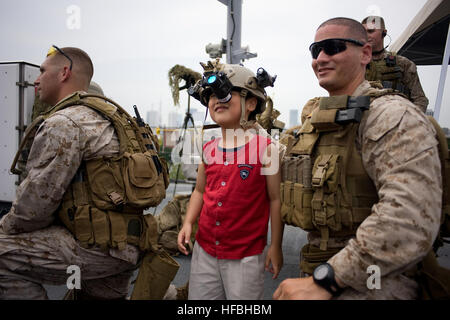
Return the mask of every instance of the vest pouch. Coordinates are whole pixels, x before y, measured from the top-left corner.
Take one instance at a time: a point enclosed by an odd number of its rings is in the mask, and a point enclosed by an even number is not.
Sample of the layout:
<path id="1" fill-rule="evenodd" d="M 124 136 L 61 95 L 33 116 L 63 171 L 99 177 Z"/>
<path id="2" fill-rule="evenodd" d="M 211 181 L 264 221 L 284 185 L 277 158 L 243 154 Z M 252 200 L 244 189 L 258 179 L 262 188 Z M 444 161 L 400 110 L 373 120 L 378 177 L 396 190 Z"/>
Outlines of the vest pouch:
<path id="1" fill-rule="evenodd" d="M 326 227 L 334 231 L 339 231 L 342 229 L 341 218 L 340 214 L 336 214 L 337 210 L 337 197 L 336 193 L 324 193 L 322 188 L 319 190 L 315 191 L 312 200 L 313 219 L 312 220 L 315 227 L 319 230 Z"/>
<path id="2" fill-rule="evenodd" d="M 123 213 L 111 211 L 108 211 L 108 216 L 110 221 L 111 229 L 111 247 L 121 250 L 125 249 L 127 241 L 127 226 L 125 218 Z"/>
<path id="3" fill-rule="evenodd" d="M 399 81 L 402 77 L 402 72 L 400 68 L 398 67 L 387 67 L 382 71 L 382 75 L 381 80 L 384 81 L 393 81 L 391 82 Z"/>
<path id="4" fill-rule="evenodd" d="M 138 273 L 131 297 L 131 300 L 162 300 L 170 284 L 173 280 L 180 266 L 177 261 L 172 258 L 172 257 L 163 250 L 156 253 L 152 252 L 148 252 L 144 257 Z"/>
<path id="5" fill-rule="evenodd" d="M 164 180 L 165 189 L 167 189 L 170 183 L 169 171 L 166 159 L 162 157 L 159 157 L 160 162 L 162 167 L 162 171 Z"/>
<path id="6" fill-rule="evenodd" d="M 76 208 L 75 216 L 74 220 L 74 224 L 75 238 L 79 241 L 81 246 L 87 249 L 89 246 L 94 244 L 94 239 L 91 221 L 91 208 L 88 204 L 84 206 L 81 206 Z"/>
<path id="7" fill-rule="evenodd" d="M 158 172 L 153 157 L 157 157 L 156 153 L 153 154 L 148 151 L 147 152 L 130 154 L 126 152 L 124 154 L 122 166 L 126 197 L 126 204 L 138 208 L 146 208 L 158 205 L 165 196 L 165 184 L 163 174 Z"/>
<path id="8" fill-rule="evenodd" d="M 338 109 L 330 109 L 324 110 L 320 109 L 316 109 L 312 114 L 311 120 L 311 124 L 316 130 L 320 132 L 333 131 L 340 129 L 342 126 L 340 125 L 335 122 Z"/>
<path id="9" fill-rule="evenodd" d="M 328 192 L 336 192 L 337 190 L 339 174 L 339 170 L 338 163 L 339 155 L 335 154 L 331 155 L 327 154 L 323 154 L 318 156 L 314 164 L 312 175 L 312 187 L 317 188 L 322 188 L 326 186 Z"/>
<path id="10" fill-rule="evenodd" d="M 325 251 L 310 244 L 307 244 L 302 247 L 300 255 L 300 268 L 302 272 L 307 274 L 312 275 L 315 268 L 319 265 L 326 262 L 337 253 L 342 249 L 329 248 Z"/>
<path id="11" fill-rule="evenodd" d="M 280 193 L 281 199 L 281 215 L 282 221 L 293 226 L 291 218 L 294 212 L 293 193 L 293 187 L 294 183 L 289 181 L 286 181 L 281 183 L 280 187 L 281 191 Z"/>
<path id="12" fill-rule="evenodd" d="M 283 158 L 282 165 L 281 174 L 282 172 L 282 181 L 302 182 L 300 181 L 302 180 L 299 181 L 297 176 L 298 176 L 296 163 L 298 158 L 296 157 L 289 157 L 287 156 Z"/>
<path id="13" fill-rule="evenodd" d="M 86 167 L 88 182 L 92 192 L 91 191 L 92 200 L 95 206 L 96 207 L 102 210 L 108 210 L 115 209 L 124 204 L 125 198 L 125 192 L 120 163 L 122 162 L 118 159 L 95 159 L 86 162 Z"/>
<path id="14" fill-rule="evenodd" d="M 153 251 L 157 250 L 158 236 L 159 238 L 158 229 L 158 224 L 156 218 L 151 214 L 143 214 L 144 231 L 140 238 L 139 244 L 139 248 L 143 251 Z"/>
<path id="15" fill-rule="evenodd" d="M 304 230 L 308 231 L 315 230 L 312 222 L 312 204 L 313 192 L 312 188 L 306 188 L 301 184 L 296 183 L 294 186 L 294 208 L 295 206 L 294 214 L 291 219 L 294 225 L 298 226 Z"/>
<path id="16" fill-rule="evenodd" d="M 91 214 L 92 226 L 95 243 L 96 244 L 100 245 L 100 247 L 105 248 L 110 244 L 110 224 L 108 219 L 107 212 L 98 209 L 91 206 Z"/>
<path id="17" fill-rule="evenodd" d="M 299 132 L 300 136 L 299 138 L 293 146 L 290 152 L 292 154 L 300 155 L 301 154 L 306 155 L 304 154 L 310 155 L 319 137 L 319 133 L 315 131 L 315 129 L 312 125 L 309 117 L 302 126 Z"/>

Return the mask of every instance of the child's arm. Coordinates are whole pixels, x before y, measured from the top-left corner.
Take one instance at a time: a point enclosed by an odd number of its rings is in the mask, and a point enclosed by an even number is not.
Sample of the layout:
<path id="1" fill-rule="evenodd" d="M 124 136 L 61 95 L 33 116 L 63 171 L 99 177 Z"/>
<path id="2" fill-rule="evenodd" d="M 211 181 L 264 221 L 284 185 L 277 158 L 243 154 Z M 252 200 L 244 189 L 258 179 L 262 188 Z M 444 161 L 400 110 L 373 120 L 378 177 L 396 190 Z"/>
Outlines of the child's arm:
<path id="1" fill-rule="evenodd" d="M 276 279 L 283 265 L 282 241 L 284 228 L 281 218 L 281 209 L 280 190 L 281 174 L 279 168 L 275 168 L 274 166 L 278 166 L 280 162 L 276 163 L 278 161 L 270 161 L 270 165 L 272 165 L 271 171 L 276 173 L 270 175 L 266 175 L 266 182 L 270 205 L 271 233 L 271 244 L 266 258 L 265 269 L 274 274 L 272 279 Z M 278 153 L 275 146 L 272 144 L 267 148 L 272 157 L 278 157 Z"/>
<path id="2" fill-rule="evenodd" d="M 203 195 L 205 187 L 206 182 L 206 178 L 204 165 L 205 164 L 201 163 L 198 168 L 196 184 L 195 188 L 190 198 L 187 210 L 186 217 L 181 230 L 178 235 L 178 249 L 186 255 L 190 254 L 184 245 L 188 244 L 191 237 L 192 230 L 192 226 L 197 219 L 201 211 L 203 204 Z"/>

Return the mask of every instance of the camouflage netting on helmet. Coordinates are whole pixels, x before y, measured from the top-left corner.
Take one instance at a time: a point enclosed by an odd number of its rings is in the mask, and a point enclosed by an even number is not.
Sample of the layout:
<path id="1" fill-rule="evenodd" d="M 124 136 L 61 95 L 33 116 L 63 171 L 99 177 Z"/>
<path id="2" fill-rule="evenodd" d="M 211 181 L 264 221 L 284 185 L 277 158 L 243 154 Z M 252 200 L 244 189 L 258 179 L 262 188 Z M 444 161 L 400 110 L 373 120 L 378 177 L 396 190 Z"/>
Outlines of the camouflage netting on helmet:
<path id="1" fill-rule="evenodd" d="M 173 100 L 175 105 L 179 105 L 179 99 L 180 83 L 183 79 L 185 81 L 187 86 L 191 85 L 201 79 L 202 75 L 199 73 L 192 70 L 181 65 L 176 65 L 170 69 L 168 73 L 169 81 L 169 85 L 171 88 Z"/>
<path id="2" fill-rule="evenodd" d="M 256 115 L 256 121 L 270 134 L 272 129 L 276 129 L 280 130 L 284 129 L 285 125 L 284 123 L 278 120 L 277 119 L 280 114 L 280 112 L 273 107 L 273 100 L 269 97 L 268 96 L 266 104 L 266 108 L 262 114 L 260 114 Z"/>
<path id="3" fill-rule="evenodd" d="M 176 195 L 162 210 L 159 215 L 155 217 L 157 221 L 159 238 L 158 242 L 170 255 L 178 255 L 177 237 L 185 218 L 190 197 L 190 195 Z M 191 238 L 191 243 L 194 242 L 198 226 L 196 222 L 193 226 Z"/>

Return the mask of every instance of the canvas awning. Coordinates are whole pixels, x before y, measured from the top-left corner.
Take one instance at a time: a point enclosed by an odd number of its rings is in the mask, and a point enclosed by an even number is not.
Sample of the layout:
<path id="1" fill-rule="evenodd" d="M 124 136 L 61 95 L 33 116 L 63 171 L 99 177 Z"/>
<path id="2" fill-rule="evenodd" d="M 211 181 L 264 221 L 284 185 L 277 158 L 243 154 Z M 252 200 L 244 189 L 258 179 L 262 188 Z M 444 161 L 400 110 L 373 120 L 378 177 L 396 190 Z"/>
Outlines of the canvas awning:
<path id="1" fill-rule="evenodd" d="M 418 65 L 441 65 L 444 53 L 450 18 L 450 1 L 440 0 L 429 0 L 414 18 L 397 40 L 390 46 L 390 50 L 408 58 Z"/>
<path id="2" fill-rule="evenodd" d="M 429 0 L 414 18 L 398 39 L 390 46 L 390 50 L 408 58 L 418 65 L 442 65 L 434 113 L 435 120 L 439 120 L 440 109 L 442 104 L 443 92 L 448 66 L 450 62 L 450 31 L 449 27 L 450 17 L 450 1 L 446 0 Z"/>

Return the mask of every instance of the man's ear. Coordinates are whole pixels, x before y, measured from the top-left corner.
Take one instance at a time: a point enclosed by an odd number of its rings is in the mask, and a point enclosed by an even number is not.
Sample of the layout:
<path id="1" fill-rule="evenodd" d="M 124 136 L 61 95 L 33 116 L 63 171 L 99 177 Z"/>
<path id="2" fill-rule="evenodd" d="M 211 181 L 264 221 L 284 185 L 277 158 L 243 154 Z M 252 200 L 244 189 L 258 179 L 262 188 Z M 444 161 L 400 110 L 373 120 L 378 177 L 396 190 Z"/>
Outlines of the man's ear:
<path id="1" fill-rule="evenodd" d="M 361 52 L 362 58 L 361 62 L 366 65 L 369 64 L 372 59 L 372 48 L 370 44 L 368 43 L 366 43 L 363 47 Z"/>
<path id="2" fill-rule="evenodd" d="M 60 75 L 61 73 L 61 78 L 62 82 L 68 81 L 72 75 L 72 72 L 68 66 L 64 66 L 63 69 L 62 68 Z"/>

